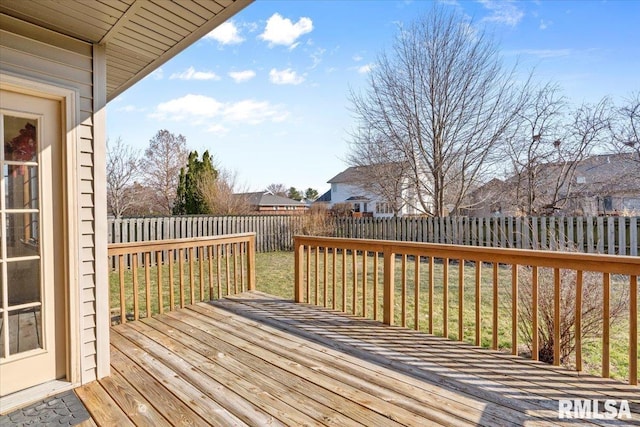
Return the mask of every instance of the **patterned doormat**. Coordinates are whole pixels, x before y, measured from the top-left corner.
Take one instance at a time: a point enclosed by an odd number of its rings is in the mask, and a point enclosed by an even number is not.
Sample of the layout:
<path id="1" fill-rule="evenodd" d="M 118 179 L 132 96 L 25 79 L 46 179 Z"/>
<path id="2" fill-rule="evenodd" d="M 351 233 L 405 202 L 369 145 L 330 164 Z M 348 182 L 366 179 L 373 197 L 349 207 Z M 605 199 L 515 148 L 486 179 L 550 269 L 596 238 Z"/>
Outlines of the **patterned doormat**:
<path id="1" fill-rule="evenodd" d="M 0 427 L 37 425 L 38 426 L 73 426 L 89 419 L 90 416 L 83 404 L 72 390 L 62 393 L 48 398 L 0 417 Z"/>

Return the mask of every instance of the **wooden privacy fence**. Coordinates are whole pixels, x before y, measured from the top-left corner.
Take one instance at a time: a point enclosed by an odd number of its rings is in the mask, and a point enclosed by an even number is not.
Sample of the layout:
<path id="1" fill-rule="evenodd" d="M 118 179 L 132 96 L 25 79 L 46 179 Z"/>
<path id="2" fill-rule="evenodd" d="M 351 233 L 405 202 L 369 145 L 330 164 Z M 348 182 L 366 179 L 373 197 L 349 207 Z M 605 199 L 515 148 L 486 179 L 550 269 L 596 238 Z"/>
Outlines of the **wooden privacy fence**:
<path id="1" fill-rule="evenodd" d="M 602 253 L 639 256 L 640 217 L 492 217 L 480 218 L 458 217 L 427 218 L 415 217 L 397 218 L 337 218 L 335 236 L 340 237 L 425 242 L 477 246 L 545 250 L 565 250 L 588 253 Z"/>
<path id="2" fill-rule="evenodd" d="M 295 252 L 295 301 L 319 305 L 375 319 L 382 317 L 383 323 L 407 326 L 463 341 L 472 336 L 471 342 L 496 349 L 509 345 L 513 354 L 519 353 L 519 314 L 525 310 L 531 312 L 531 325 L 527 326 L 531 339 L 531 358 L 538 360 L 542 317 L 540 311 L 543 272 L 550 272 L 552 279 L 553 311 L 552 343 L 561 343 L 561 307 L 574 306 L 575 314 L 574 331 L 583 331 L 583 287 L 587 289 L 587 274 L 591 281 L 595 272 L 598 287 L 602 290 L 601 303 L 601 375 L 607 379 L 610 375 L 610 311 L 612 276 L 616 277 L 616 287 L 628 291 L 628 343 L 629 383 L 636 385 L 638 380 L 638 276 L 640 272 L 640 258 L 635 257 L 539 251 L 391 241 L 296 236 L 294 240 Z M 583 370 L 582 333 L 576 333 L 570 338 L 575 344 L 575 364 L 578 371 Z M 553 364 L 560 365 L 562 355 L 560 345 L 553 345 Z M 531 294 L 530 306 L 519 303 L 519 292 L 525 291 Z M 507 343 L 500 346 L 499 338 L 506 331 Z M 449 325 L 457 323 L 457 334 L 449 331 Z M 573 290 L 568 298 L 561 289 Z M 490 334 L 491 342 L 484 341 Z M 571 271 L 570 279 L 564 274 Z"/>
<path id="3" fill-rule="evenodd" d="M 481 218 L 453 217 L 433 218 L 403 217 L 399 218 L 327 218 L 329 235 L 336 237 L 409 241 L 477 246 L 551 250 L 567 250 L 576 252 L 616 254 L 638 256 L 640 252 L 640 217 L 493 217 Z M 290 216 L 179 216 L 173 217 L 113 219 L 109 220 L 109 243 L 119 243 L 210 236 L 249 232 L 256 233 L 256 252 L 292 251 L 294 234 L 303 234 L 306 215 Z"/>
<path id="4" fill-rule="evenodd" d="M 276 216 L 256 215 L 254 216 L 182 216 L 138 218 L 109 219 L 108 223 L 109 243 L 141 242 L 145 241 L 213 236 L 250 232 L 256 234 L 256 252 L 289 251 L 293 249 L 293 237 L 301 221 L 301 216 Z"/>
<path id="5" fill-rule="evenodd" d="M 115 316 L 112 320 L 121 323 L 184 307 L 197 301 L 213 300 L 228 295 L 255 289 L 255 233 L 245 233 L 221 236 L 203 237 L 134 243 L 109 244 L 107 252 L 116 268 L 110 273 L 111 301 L 110 307 Z"/>

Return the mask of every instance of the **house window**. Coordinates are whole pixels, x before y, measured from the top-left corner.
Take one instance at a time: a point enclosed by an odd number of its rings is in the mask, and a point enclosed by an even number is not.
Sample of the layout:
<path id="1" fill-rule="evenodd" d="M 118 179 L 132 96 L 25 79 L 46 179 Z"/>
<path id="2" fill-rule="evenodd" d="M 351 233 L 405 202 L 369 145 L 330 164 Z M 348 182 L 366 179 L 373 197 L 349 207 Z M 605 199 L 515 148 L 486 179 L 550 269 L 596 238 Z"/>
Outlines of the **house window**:
<path id="1" fill-rule="evenodd" d="M 354 209 L 353 207 L 354 212 L 360 212 L 360 203 L 354 203 Z"/>
<path id="2" fill-rule="evenodd" d="M 385 214 L 389 214 L 393 213 L 393 210 L 390 203 L 386 202 L 376 202 L 375 209 L 377 213 Z"/>
<path id="3" fill-rule="evenodd" d="M 365 202 L 363 205 L 363 212 L 368 212 L 368 203 Z"/>
<path id="4" fill-rule="evenodd" d="M 605 196 L 604 199 L 604 209 L 605 211 L 609 211 L 613 210 L 613 206 L 612 197 L 610 196 Z"/>
<path id="5" fill-rule="evenodd" d="M 585 184 L 586 182 L 586 177 L 582 176 L 578 176 L 576 179 L 577 184 Z"/>
<path id="6" fill-rule="evenodd" d="M 337 190 L 337 184 L 333 183 L 331 185 L 331 192 L 336 192 Z"/>

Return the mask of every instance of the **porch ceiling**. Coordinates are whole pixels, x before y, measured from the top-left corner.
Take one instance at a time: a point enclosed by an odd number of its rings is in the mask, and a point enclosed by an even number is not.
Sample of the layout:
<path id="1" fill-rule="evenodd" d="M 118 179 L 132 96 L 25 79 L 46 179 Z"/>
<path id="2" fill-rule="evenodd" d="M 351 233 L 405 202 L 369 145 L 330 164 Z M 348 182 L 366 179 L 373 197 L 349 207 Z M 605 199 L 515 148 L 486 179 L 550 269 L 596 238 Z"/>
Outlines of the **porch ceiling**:
<path id="1" fill-rule="evenodd" d="M 71 0 L 64 1 L 38 0 L 31 1 L 16 0 L 1 0 L 0 12 L 56 32 L 87 42 L 106 45 L 107 67 L 107 99 L 111 100 L 174 56 L 248 5 L 254 0 L 181 0 L 177 1 L 155 0 Z"/>

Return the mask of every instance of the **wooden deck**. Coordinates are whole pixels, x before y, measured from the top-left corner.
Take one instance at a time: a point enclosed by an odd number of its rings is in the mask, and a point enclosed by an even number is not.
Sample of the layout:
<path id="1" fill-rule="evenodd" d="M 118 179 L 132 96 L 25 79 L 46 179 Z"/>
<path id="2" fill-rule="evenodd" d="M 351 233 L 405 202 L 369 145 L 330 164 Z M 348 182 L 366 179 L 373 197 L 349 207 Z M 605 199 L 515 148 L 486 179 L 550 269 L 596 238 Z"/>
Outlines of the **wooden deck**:
<path id="1" fill-rule="evenodd" d="M 113 327 L 111 335 L 112 376 L 75 390 L 98 425 L 254 425 L 416 426 L 435 425 L 476 425 L 499 426 L 544 425 L 640 425 L 640 388 L 616 382 L 582 375 L 540 363 L 416 332 L 281 299 L 257 292 L 252 292 L 209 303 L 200 303 L 152 318 Z M 606 399 L 629 400 L 633 419 L 611 420 L 602 419 L 576 420 L 558 419 L 558 399 L 598 399 L 602 402 Z"/>

